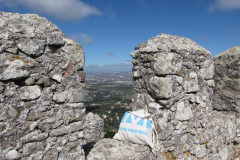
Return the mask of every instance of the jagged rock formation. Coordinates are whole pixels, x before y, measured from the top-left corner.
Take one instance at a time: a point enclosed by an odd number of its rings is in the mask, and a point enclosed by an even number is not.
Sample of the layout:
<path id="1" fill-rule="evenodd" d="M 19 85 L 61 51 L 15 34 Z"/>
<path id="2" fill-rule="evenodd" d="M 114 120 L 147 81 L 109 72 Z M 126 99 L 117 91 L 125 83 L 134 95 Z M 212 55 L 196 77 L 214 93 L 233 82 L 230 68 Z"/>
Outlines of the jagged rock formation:
<path id="1" fill-rule="evenodd" d="M 213 101 L 213 105 L 214 109 L 221 111 L 231 111 L 235 112 L 240 113 L 240 47 L 236 46 L 214 57 L 215 69 L 215 74 L 214 78 L 215 84 Z"/>
<path id="2" fill-rule="evenodd" d="M 49 21 L 34 14 L 20 14 L 0 12 L 0 159 L 20 159 L 24 160 L 37 159 L 69 159 L 85 159 L 85 154 L 83 149 L 83 145 L 87 146 L 88 142 L 97 141 L 103 137 L 103 120 L 97 115 L 90 114 L 86 115 L 84 103 L 87 95 L 84 82 L 85 74 L 83 71 L 84 59 L 84 53 L 81 45 L 66 37 L 60 29 Z"/>
<path id="3" fill-rule="evenodd" d="M 212 106 L 213 90 L 215 84 L 213 79 L 214 75 L 214 64 L 211 53 L 191 40 L 187 38 L 163 34 L 161 34 L 156 37 L 151 38 L 146 42 L 139 44 L 131 54 L 133 65 L 132 75 L 133 79 L 133 110 L 144 109 L 151 114 L 158 134 L 158 151 L 147 154 L 147 159 L 212 159 L 210 160 L 220 159 L 224 160 L 228 159 L 239 158 L 240 148 L 239 142 L 240 133 L 239 124 L 240 120 L 236 112 L 226 112 L 214 110 Z M 100 146 L 101 142 L 108 146 L 109 145 L 102 139 L 89 155 L 87 159 L 106 159 L 128 146 L 121 145 L 110 148 Z M 233 64 L 227 64 L 225 65 L 235 67 L 233 72 L 235 77 L 239 73 L 239 69 L 236 65 L 238 57 L 236 55 L 236 59 L 229 62 Z M 230 84 L 236 84 L 237 89 L 239 86 L 234 78 L 233 82 L 227 82 Z M 94 156 L 95 150 L 99 150 L 98 156 Z M 118 143 L 115 139 L 108 143 Z M 124 158 L 135 159 L 134 156 Z M 215 64 L 221 64 L 216 59 Z M 129 147 L 129 149 L 134 151 L 134 147 Z M 234 97 L 239 96 L 234 93 Z"/>

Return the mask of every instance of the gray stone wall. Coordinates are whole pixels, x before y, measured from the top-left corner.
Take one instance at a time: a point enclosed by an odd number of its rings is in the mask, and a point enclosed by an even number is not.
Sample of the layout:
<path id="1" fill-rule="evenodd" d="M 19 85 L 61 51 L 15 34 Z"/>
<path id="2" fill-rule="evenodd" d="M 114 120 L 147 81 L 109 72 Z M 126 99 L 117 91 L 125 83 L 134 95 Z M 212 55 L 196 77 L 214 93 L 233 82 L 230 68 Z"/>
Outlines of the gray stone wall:
<path id="1" fill-rule="evenodd" d="M 20 159 L 24 160 L 37 159 L 63 159 L 85 159 L 85 154 L 82 146 L 94 141 L 97 141 L 103 137 L 103 120 L 97 115 L 91 113 L 86 116 L 84 103 L 87 95 L 84 82 L 85 74 L 83 70 L 84 60 L 84 52 L 82 46 L 74 41 L 67 38 L 59 28 L 44 18 L 38 16 L 33 14 L 20 14 L 0 12 L 0 159 Z"/>
<path id="2" fill-rule="evenodd" d="M 216 86 L 215 84 L 214 90 L 213 105 L 214 109 L 218 110 L 219 111 L 230 111 L 235 112 L 239 114 L 240 112 L 240 47 L 236 46 L 214 57 L 215 68 L 215 72 L 214 79 Z"/>
<path id="3" fill-rule="evenodd" d="M 204 134 L 208 135 L 209 127 L 208 122 L 211 118 L 212 105 L 211 100 L 213 92 L 212 88 L 214 84 L 213 78 L 214 74 L 214 66 L 210 52 L 198 45 L 190 39 L 181 37 L 163 34 L 161 34 L 156 37 L 150 39 L 146 42 L 139 44 L 131 54 L 133 58 L 133 97 L 133 110 L 144 109 L 152 114 L 156 129 L 157 127 L 159 146 L 160 148 L 159 153 L 167 153 L 171 152 L 174 158 L 188 158 L 192 157 L 201 158 L 207 156 L 207 149 L 205 144 L 210 140 L 210 137 L 203 139 L 199 135 Z M 196 149 L 200 148 L 200 152 L 196 154 Z"/>
<path id="4" fill-rule="evenodd" d="M 157 157 L 171 154 L 173 158 L 182 159 L 230 159 L 238 157 L 239 129 L 239 120 L 236 114 L 213 111 L 212 103 L 214 82 L 214 64 L 210 52 L 198 45 L 190 39 L 171 35 L 161 34 L 156 37 L 150 39 L 146 42 L 139 44 L 131 54 L 133 58 L 133 93 L 134 97 L 133 102 L 134 105 L 133 110 L 144 109 L 152 114 L 157 131 L 160 150 L 158 152 Z M 239 70 L 234 59 L 229 65 L 233 67 L 231 74 L 238 74 Z M 238 96 L 235 92 L 230 91 L 231 94 Z M 225 92 L 220 90 L 218 92 Z"/>
<path id="5" fill-rule="evenodd" d="M 150 152 L 146 152 L 143 158 L 152 160 L 175 159 L 187 160 L 204 159 L 213 160 L 240 159 L 240 120 L 236 112 L 227 112 L 214 109 L 212 102 L 214 98 L 219 93 L 226 93 L 220 90 L 215 95 L 213 91 L 216 90 L 214 78 L 214 64 L 211 53 L 191 40 L 187 38 L 164 34 L 161 34 L 142 43 L 135 47 L 135 51 L 131 53 L 133 65 L 132 73 L 133 87 L 133 110 L 143 109 L 151 114 L 157 131 L 159 143 L 153 147 L 159 151 L 154 152 L 150 148 Z M 133 156 L 142 156 L 136 152 L 136 146 L 126 145 L 116 140 L 109 141 L 101 139 L 89 154 L 88 159 L 107 159 L 115 154 L 122 158 L 129 159 L 137 159 Z M 235 60 L 227 62 L 226 66 L 232 66 L 231 73 L 237 76 L 239 72 L 238 64 L 239 57 L 235 56 Z M 135 153 L 131 156 L 122 153 L 125 148 Z M 229 84 L 237 84 L 235 78 L 231 83 L 227 78 Z M 228 92 L 236 97 L 239 95 L 235 92 Z M 225 70 L 220 69 L 218 74 L 225 73 Z M 236 99 L 234 99 L 234 104 L 239 107 Z M 120 145 L 107 146 L 112 143 Z M 215 65 L 219 64 L 215 57 Z M 235 86 L 234 91 L 240 86 Z M 100 152 L 94 156 L 97 150 Z M 222 81 L 218 80 L 216 85 Z"/>

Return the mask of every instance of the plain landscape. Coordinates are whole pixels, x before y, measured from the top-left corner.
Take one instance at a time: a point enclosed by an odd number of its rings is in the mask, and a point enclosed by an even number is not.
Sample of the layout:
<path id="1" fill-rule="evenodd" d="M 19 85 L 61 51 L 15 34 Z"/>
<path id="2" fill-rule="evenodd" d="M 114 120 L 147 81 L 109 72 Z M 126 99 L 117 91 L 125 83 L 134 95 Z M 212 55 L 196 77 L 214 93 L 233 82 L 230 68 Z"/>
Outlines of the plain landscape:
<path id="1" fill-rule="evenodd" d="M 128 111 L 132 110 L 132 79 L 131 72 L 93 72 L 91 73 L 86 73 L 86 78 L 85 80 L 87 93 L 88 93 L 86 105 L 86 109 L 87 113 L 92 112 L 99 115 L 100 117 L 104 119 L 104 130 L 105 134 L 109 132 L 117 132 L 121 119 L 124 113 Z"/>

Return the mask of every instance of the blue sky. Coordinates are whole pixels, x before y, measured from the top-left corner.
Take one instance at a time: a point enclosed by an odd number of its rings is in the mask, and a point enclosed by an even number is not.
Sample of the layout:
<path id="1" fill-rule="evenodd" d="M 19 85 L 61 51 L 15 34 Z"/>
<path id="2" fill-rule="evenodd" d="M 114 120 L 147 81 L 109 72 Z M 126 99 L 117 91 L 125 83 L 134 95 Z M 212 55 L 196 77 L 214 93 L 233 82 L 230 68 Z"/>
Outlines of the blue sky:
<path id="1" fill-rule="evenodd" d="M 131 71 L 132 66 L 130 53 L 133 51 L 135 46 L 144 41 L 161 33 L 169 34 L 186 37 L 191 39 L 211 52 L 214 56 L 234 46 L 240 46 L 240 0 L 87 0 L 9 0 L 0 0 L 0 10 L 7 12 L 30 13 L 35 13 L 46 18 L 55 24 L 70 38 L 74 39 L 83 46 L 85 54 L 85 64 L 84 71 L 88 72 L 111 71 Z"/>

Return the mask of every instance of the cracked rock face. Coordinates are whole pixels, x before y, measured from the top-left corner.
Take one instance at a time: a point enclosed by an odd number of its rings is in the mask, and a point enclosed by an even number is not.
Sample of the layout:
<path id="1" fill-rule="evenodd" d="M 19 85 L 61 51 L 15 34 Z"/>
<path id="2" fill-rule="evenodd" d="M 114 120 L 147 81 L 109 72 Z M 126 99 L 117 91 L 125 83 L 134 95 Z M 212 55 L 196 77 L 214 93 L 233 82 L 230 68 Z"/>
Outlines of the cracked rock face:
<path id="1" fill-rule="evenodd" d="M 24 160 L 37 159 L 42 159 L 46 160 L 53 159 L 85 159 L 85 154 L 83 146 L 103 138 L 103 120 L 97 115 L 90 113 L 86 115 L 84 105 L 87 95 L 84 82 L 85 74 L 83 70 L 84 62 L 84 52 L 82 46 L 74 41 L 67 38 L 61 30 L 56 26 L 44 18 L 34 14 L 21 14 L 0 12 L 0 159 L 20 159 Z"/>

